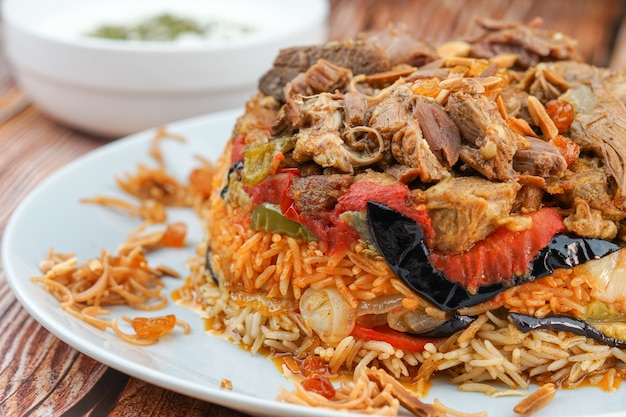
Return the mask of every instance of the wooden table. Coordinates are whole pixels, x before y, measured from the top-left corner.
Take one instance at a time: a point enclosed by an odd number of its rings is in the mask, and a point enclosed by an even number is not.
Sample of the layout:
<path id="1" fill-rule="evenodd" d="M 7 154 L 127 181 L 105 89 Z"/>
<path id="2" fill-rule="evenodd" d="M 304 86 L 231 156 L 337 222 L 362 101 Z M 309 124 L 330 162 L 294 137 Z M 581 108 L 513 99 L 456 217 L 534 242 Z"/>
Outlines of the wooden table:
<path id="1" fill-rule="evenodd" d="M 231 417 L 244 415 L 233 410 L 175 393 L 122 374 L 78 352 L 49 333 L 28 315 L 15 299 L 7 283 L 4 270 L 0 269 L 0 415 L 13 416 L 65 415 L 170 416 L 218 416 Z M 383 27 L 390 21 L 405 21 L 433 42 L 454 38 L 470 30 L 474 16 L 486 16 L 527 22 L 537 15 L 544 18 L 544 27 L 563 31 L 578 38 L 581 51 L 590 63 L 617 68 L 626 68 L 626 30 L 621 30 L 626 2 L 610 0 L 531 1 L 453 0 L 449 1 L 401 0 L 382 1 L 368 0 L 331 0 L 330 38 L 341 40 L 352 36 L 362 29 Z M 14 209 L 35 186 L 49 175 L 76 158 L 105 144 L 108 140 L 69 129 L 50 119 L 35 106 L 27 103 L 14 84 L 9 66 L 0 49 L 0 162 L 0 238 Z"/>

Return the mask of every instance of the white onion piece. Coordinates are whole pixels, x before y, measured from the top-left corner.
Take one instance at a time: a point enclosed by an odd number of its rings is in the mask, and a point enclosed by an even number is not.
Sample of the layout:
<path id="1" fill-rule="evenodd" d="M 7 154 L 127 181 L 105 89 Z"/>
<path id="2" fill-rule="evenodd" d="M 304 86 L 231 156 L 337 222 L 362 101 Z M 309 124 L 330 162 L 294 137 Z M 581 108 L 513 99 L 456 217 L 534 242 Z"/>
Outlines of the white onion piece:
<path id="1" fill-rule="evenodd" d="M 607 303 L 623 302 L 626 301 L 626 251 L 622 249 L 599 259 L 589 261 L 577 267 L 575 271 L 576 275 L 584 279 L 592 289 L 592 297 L 597 300 Z"/>
<path id="2" fill-rule="evenodd" d="M 380 296 L 370 300 L 361 300 L 358 305 L 357 310 L 357 316 L 361 316 L 369 314 L 384 314 L 396 308 L 402 307 L 402 301 L 405 297 L 401 294 L 394 294 L 392 295 Z"/>
<path id="3" fill-rule="evenodd" d="M 418 309 L 413 311 L 402 308 L 388 313 L 387 316 L 387 324 L 393 329 L 402 332 L 416 333 L 418 334 L 434 328 L 440 325 L 447 320 L 430 316 L 422 309 Z"/>
<path id="4" fill-rule="evenodd" d="M 316 333 L 325 342 L 332 346 L 336 346 L 339 342 L 350 334 L 355 324 L 356 312 L 346 301 L 336 289 L 332 288 L 317 289 L 313 288 L 308 288 L 302 295 L 299 306 L 301 314 L 306 325 Z"/>

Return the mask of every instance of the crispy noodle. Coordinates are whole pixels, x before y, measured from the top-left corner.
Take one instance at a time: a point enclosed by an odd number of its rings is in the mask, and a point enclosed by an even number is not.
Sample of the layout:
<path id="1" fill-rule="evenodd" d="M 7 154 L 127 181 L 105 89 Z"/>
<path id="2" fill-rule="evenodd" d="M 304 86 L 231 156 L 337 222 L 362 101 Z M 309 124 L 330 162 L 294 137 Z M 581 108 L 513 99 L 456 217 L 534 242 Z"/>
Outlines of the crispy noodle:
<path id="1" fill-rule="evenodd" d="M 175 326 L 181 327 L 185 335 L 191 330 L 188 324 L 174 316 L 122 318 L 124 322 L 133 328 L 134 333 L 128 333 L 121 329 L 116 318 L 106 320 L 101 317 L 111 314 L 104 306 L 125 305 L 141 311 L 156 311 L 164 308 L 169 301 L 162 291 L 164 284 L 160 278 L 167 276 L 178 278 L 179 274 L 171 268 L 163 265 L 149 267 L 145 252 L 162 247 L 184 248 L 187 229 L 185 223 L 177 222 L 158 227 L 154 226 L 167 220 L 166 207 L 194 207 L 200 211 L 202 201 L 211 190 L 203 181 L 210 181 L 212 174 L 212 164 L 205 160 L 201 160 L 201 166 L 192 171 L 189 177 L 189 186 L 168 175 L 160 144 L 163 139 L 170 138 L 184 143 L 184 137 L 172 134 L 163 128 L 158 129 L 153 139 L 149 153 L 157 162 L 157 168 L 147 168 L 139 163 L 136 175 L 127 174 L 125 180 L 115 179 L 123 191 L 139 199 L 138 204 L 118 198 L 101 196 L 81 199 L 81 203 L 96 204 L 119 210 L 130 216 L 143 219 L 142 223 L 120 244 L 115 256 L 102 249 L 99 258 L 90 259 L 79 265 L 78 258 L 72 253 L 65 254 L 49 250 L 46 257 L 39 265 L 44 276 L 31 278 L 33 282 L 39 283 L 59 301 L 62 308 L 75 317 L 103 331 L 109 329 L 126 342 L 137 345 L 148 345 L 156 343 L 161 337 L 171 332 Z"/>
<path id="2" fill-rule="evenodd" d="M 152 344 L 157 342 L 159 337 L 168 333 L 174 328 L 171 324 L 165 332 L 159 332 L 158 318 L 146 319 L 153 321 L 145 323 L 146 331 L 133 335 L 123 333 L 119 328 L 116 319 L 106 320 L 99 317 L 109 315 L 109 310 L 102 309 L 104 306 L 127 305 L 138 310 L 153 311 L 164 308 L 167 304 L 167 297 L 160 292 L 164 286 L 160 278 L 172 272 L 167 268 L 150 268 L 139 246 L 125 254 L 114 256 L 103 250 L 99 258 L 88 260 L 79 265 L 77 257 L 72 254 L 55 253 L 52 249 L 40 264 L 40 269 L 44 273 L 44 277 L 34 277 L 31 281 L 43 284 L 44 288 L 58 300 L 62 308 L 75 317 L 103 331 L 109 328 L 124 340 L 134 344 Z M 189 325 L 173 317 L 173 323 L 182 327 L 185 334 L 189 332 Z M 129 319 L 129 323 L 142 318 Z"/>

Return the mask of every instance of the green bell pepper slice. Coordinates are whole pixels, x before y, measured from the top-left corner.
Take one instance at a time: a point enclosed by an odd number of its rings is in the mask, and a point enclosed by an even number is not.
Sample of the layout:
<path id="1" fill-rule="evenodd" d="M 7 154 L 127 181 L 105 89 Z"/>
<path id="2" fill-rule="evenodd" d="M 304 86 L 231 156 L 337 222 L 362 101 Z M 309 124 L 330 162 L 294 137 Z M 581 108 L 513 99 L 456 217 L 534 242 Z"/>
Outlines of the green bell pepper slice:
<path id="1" fill-rule="evenodd" d="M 273 204 L 263 203 L 258 206 L 253 210 L 252 214 L 250 227 L 254 230 L 264 230 L 271 233 L 283 233 L 294 238 L 301 238 L 307 241 L 317 240 L 308 228 L 294 221 L 283 216 L 279 208 Z"/>

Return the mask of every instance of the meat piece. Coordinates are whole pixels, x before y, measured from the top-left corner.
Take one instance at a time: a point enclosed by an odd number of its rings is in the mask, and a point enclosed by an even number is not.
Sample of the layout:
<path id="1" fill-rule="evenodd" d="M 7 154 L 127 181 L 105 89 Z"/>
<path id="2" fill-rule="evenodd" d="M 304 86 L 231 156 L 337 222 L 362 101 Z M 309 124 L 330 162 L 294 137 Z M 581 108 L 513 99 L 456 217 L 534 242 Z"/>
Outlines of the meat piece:
<path id="1" fill-rule="evenodd" d="M 386 169 L 385 172 L 395 178 L 400 182 L 407 184 L 409 184 L 414 181 L 419 177 L 421 171 L 420 169 L 400 164 L 394 164 Z"/>
<path id="2" fill-rule="evenodd" d="M 373 109 L 369 122 L 369 126 L 375 129 L 383 135 L 386 139 L 390 139 L 394 134 L 404 127 L 408 118 L 412 111 L 412 106 L 414 97 L 410 87 L 405 84 L 397 87 Z"/>
<path id="3" fill-rule="evenodd" d="M 499 111 L 495 101 L 483 95 L 473 95 L 459 92 L 450 94 L 446 107 L 452 119 L 459 128 L 462 137 L 470 146 L 465 146 L 461 149 L 460 158 L 471 167 L 489 179 L 496 180 L 510 180 L 516 175 L 512 165 L 514 156 L 518 149 L 528 147 L 527 141 L 520 135 L 511 131 Z"/>
<path id="4" fill-rule="evenodd" d="M 347 132 L 343 127 L 342 100 L 341 95 L 335 95 L 327 93 L 322 93 L 305 99 L 300 96 L 292 97 L 287 104 L 299 102 L 288 108 L 295 113 L 285 117 L 293 122 L 295 127 L 300 129 L 294 136 L 296 142 L 292 155 L 295 161 L 302 163 L 312 160 L 319 165 L 325 168 L 331 168 L 341 173 L 354 173 L 354 167 L 360 167 L 372 165 L 383 158 L 386 146 L 380 134 L 367 127 L 357 128 L 350 128 Z M 358 140 L 354 136 L 362 130 L 365 135 L 364 139 Z"/>
<path id="5" fill-rule="evenodd" d="M 390 166 L 393 162 L 391 151 L 391 142 L 394 135 L 406 126 L 407 121 L 412 111 L 413 93 L 408 85 L 400 85 L 378 103 L 372 111 L 369 121 L 369 127 L 377 131 L 381 136 L 385 145 L 383 161 L 383 168 Z"/>
<path id="6" fill-rule="evenodd" d="M 415 67 L 419 67 L 438 58 L 435 48 L 426 41 L 410 30 L 406 24 L 399 23 L 380 30 L 373 30 L 360 34 L 359 38 L 366 42 L 375 45 L 385 52 L 392 66 L 402 63 L 405 63 Z"/>
<path id="7" fill-rule="evenodd" d="M 330 129 L 321 129 L 317 130 L 308 128 L 310 129 L 302 129 L 296 136 L 296 143 L 293 155 L 295 160 L 299 162 L 305 162 L 311 159 L 319 165 L 325 168 L 334 167 L 340 172 L 349 173 L 353 173 L 353 165 L 349 154 L 345 148 L 343 147 L 344 143 L 337 131 Z"/>
<path id="8" fill-rule="evenodd" d="M 617 206 L 613 200 L 611 192 L 609 188 L 607 174 L 599 160 L 585 158 L 577 161 L 570 167 L 570 172 L 564 179 L 569 184 L 568 188 L 562 196 L 563 206 L 572 207 L 576 204 L 576 201 L 581 200 L 587 203 L 590 208 L 598 210 L 602 212 L 604 218 L 615 221 L 619 221 L 626 218 L 626 212 Z"/>
<path id="9" fill-rule="evenodd" d="M 305 96 L 323 92 L 333 92 L 339 89 L 343 89 L 350 81 L 352 74 L 348 69 L 334 65 L 325 59 L 320 59 L 305 72 L 298 75 L 293 79 L 287 83 L 283 91 L 284 98 L 287 100 L 297 94 Z"/>
<path id="10" fill-rule="evenodd" d="M 505 182 L 492 182 L 479 177 L 472 176 L 451 178 L 442 181 L 426 190 L 424 194 L 428 211 L 435 234 L 434 248 L 441 251 L 452 253 L 459 253 L 465 251 L 475 243 L 482 240 L 500 226 L 507 223 L 509 219 L 509 214 L 515 202 L 516 194 L 521 187 L 519 183 L 513 181 Z"/>
<path id="11" fill-rule="evenodd" d="M 577 49 L 577 42 L 564 34 L 548 30 L 539 29 L 540 20 L 527 25 L 515 22 L 509 22 L 491 19 L 480 19 L 476 21 L 483 31 L 483 33 L 469 41 L 471 45 L 470 56 L 480 58 L 491 58 L 500 54 L 513 54 L 517 55 L 516 66 L 525 69 L 536 65 L 540 62 L 562 60 L 582 61 L 582 56 Z"/>
<path id="12" fill-rule="evenodd" d="M 570 139 L 581 146 L 581 152 L 592 152 L 603 159 L 606 172 L 615 182 L 616 188 L 613 197 L 616 206 L 626 211 L 626 108 L 623 102 L 616 98 L 608 88 L 601 72 L 594 71 L 590 83 L 572 87 L 562 98 L 571 103 L 575 108 L 575 116 L 570 126 Z"/>
<path id="13" fill-rule="evenodd" d="M 458 161 L 461 145 L 461 138 L 459 130 L 442 106 L 435 101 L 417 95 L 414 105 L 414 115 L 418 121 L 424 137 L 428 143 L 431 151 L 437 158 L 441 164 L 447 167 L 451 167 Z"/>
<path id="14" fill-rule="evenodd" d="M 516 202 L 512 211 L 523 213 L 530 213 L 539 210 L 543 205 L 543 197 L 545 193 L 541 187 L 530 185 L 522 185 L 516 196 Z"/>
<path id="15" fill-rule="evenodd" d="M 550 73 L 554 73 L 570 86 L 577 86 L 583 84 L 589 84 L 598 70 L 602 75 L 607 70 L 598 68 L 583 62 L 571 61 L 560 61 L 556 62 L 542 63 L 537 65 L 536 71 L 542 73 L 547 70 Z"/>
<path id="16" fill-rule="evenodd" d="M 303 177 L 294 177 L 290 190 L 291 195 L 298 209 L 304 214 L 310 216 L 316 216 L 321 211 L 331 210 L 337 204 L 337 199 L 347 191 L 352 181 L 352 176 L 339 174 L 332 175 L 314 175 Z"/>
<path id="17" fill-rule="evenodd" d="M 500 94 L 501 100 L 508 117 L 520 118 L 532 124 L 532 119 L 528 111 L 527 105 L 528 97 L 528 93 L 513 85 L 509 85 L 504 88 Z"/>
<path id="18" fill-rule="evenodd" d="M 405 127 L 394 135 L 391 147 L 393 157 L 400 163 L 419 170 L 419 177 L 422 182 L 429 183 L 439 181 L 450 176 L 450 172 L 440 163 L 432 151 L 428 143 L 424 137 L 419 124 L 415 119 L 409 118 Z"/>
<path id="19" fill-rule="evenodd" d="M 275 60 L 271 69 L 262 76 L 259 82 L 259 89 L 263 94 L 271 96 L 280 102 L 285 102 L 283 90 L 286 84 L 299 74 L 306 71 L 320 59 L 324 59 L 336 66 L 345 68 L 355 74 L 371 74 L 389 70 L 391 66 L 385 52 L 376 46 L 362 41 L 347 41 L 345 42 L 330 42 L 326 44 L 289 48 L 281 50 Z"/>
<path id="20" fill-rule="evenodd" d="M 513 165 L 514 169 L 523 174 L 534 175 L 544 177 L 552 176 L 561 177 L 564 175 L 567 168 L 567 162 L 559 150 L 554 145 L 541 139 L 530 137 L 525 137 L 531 147 L 524 149 L 518 149 L 514 156 Z"/>
<path id="21" fill-rule="evenodd" d="M 296 143 L 292 154 L 294 159 L 300 163 L 306 162 L 312 159 L 319 165 L 323 167 L 336 167 L 340 172 L 353 173 L 350 156 L 344 147 L 344 143 L 340 135 L 340 128 L 344 119 L 340 109 L 342 104 L 341 100 L 327 93 L 323 93 L 302 101 L 298 117 L 292 117 L 296 121 L 295 125 L 301 129 L 295 134 Z"/>
<path id="22" fill-rule="evenodd" d="M 350 91 L 345 94 L 343 98 L 344 114 L 344 118 L 347 125 L 351 127 L 364 125 L 368 119 L 368 110 L 369 104 L 366 96 L 356 91 Z"/>

